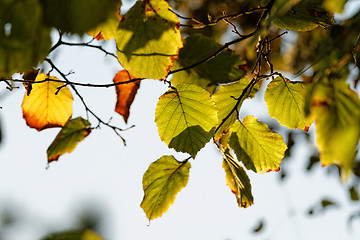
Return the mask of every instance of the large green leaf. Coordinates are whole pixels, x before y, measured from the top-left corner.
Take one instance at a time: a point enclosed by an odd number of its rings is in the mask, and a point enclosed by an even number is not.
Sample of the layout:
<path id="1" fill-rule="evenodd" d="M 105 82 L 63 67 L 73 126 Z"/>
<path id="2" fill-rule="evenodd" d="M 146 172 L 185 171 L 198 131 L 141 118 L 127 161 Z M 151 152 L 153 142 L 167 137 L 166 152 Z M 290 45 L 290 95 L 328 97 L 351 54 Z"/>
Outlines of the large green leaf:
<path id="1" fill-rule="evenodd" d="M 72 152 L 80 141 L 82 141 L 85 137 L 89 135 L 91 131 L 90 124 L 87 120 L 85 120 L 80 117 L 74 119 L 70 119 L 58 134 L 47 150 L 48 162 L 55 161 L 63 154 Z"/>
<path id="2" fill-rule="evenodd" d="M 179 29 L 180 22 L 175 14 L 171 10 L 167 2 L 163 0 L 138 1 L 125 15 L 118 27 L 116 37 L 116 41 L 118 52 L 118 57 L 121 64 L 132 76 L 141 78 L 162 79 L 166 77 L 169 70 L 172 66 L 174 61 L 177 57 L 179 49 L 182 47 L 182 41 Z"/>
<path id="3" fill-rule="evenodd" d="M 322 0 L 303 0 L 291 8 L 288 12 L 273 19 L 273 22 L 277 27 L 290 30 L 299 31 L 310 31 L 320 26 L 326 28 L 331 26 L 335 22 L 333 16 L 324 9 L 322 7 Z"/>
<path id="4" fill-rule="evenodd" d="M 248 176 L 242 167 L 236 162 L 228 149 L 224 151 L 223 167 L 225 171 L 226 175 L 225 174 L 227 184 L 230 188 L 232 192 L 236 195 L 236 197 L 239 207 L 246 208 L 253 204 L 253 197 L 251 191 L 251 185 Z"/>
<path id="5" fill-rule="evenodd" d="M 157 105 L 155 116 L 155 121 L 157 125 L 160 138 L 171 148 L 173 148 L 178 151 L 189 153 L 191 156 L 195 157 L 197 153 L 211 138 L 213 134 L 213 131 L 217 123 L 217 110 L 215 105 L 208 92 L 205 90 L 193 84 L 181 84 L 175 89 L 171 89 L 161 96 Z"/>
<path id="6" fill-rule="evenodd" d="M 64 32 L 76 33 L 81 35 L 92 29 L 98 25 L 106 21 L 108 17 L 115 11 L 118 4 L 119 0 L 48 0 L 42 0 L 40 1 L 43 6 L 44 12 L 44 17 L 43 19 L 44 23 L 51 27 L 54 27 L 63 31 Z"/>
<path id="7" fill-rule="evenodd" d="M 351 169 L 356 155 L 356 148 L 358 144 L 360 135 L 360 102 L 358 94 L 349 88 L 349 86 L 344 80 L 334 80 L 322 79 L 321 83 L 318 84 L 313 93 L 312 97 L 311 112 L 314 116 L 316 124 L 316 140 L 320 154 L 320 160 L 323 165 L 336 164 L 342 167 L 346 176 Z"/>
<path id="8" fill-rule="evenodd" d="M 228 131 L 233 123 L 235 122 L 238 117 L 239 110 L 244 100 L 248 98 L 253 98 L 259 89 L 259 85 L 246 78 L 242 78 L 241 80 L 235 83 L 220 86 L 212 97 L 218 109 L 218 116 L 219 122 L 214 136 L 215 140 L 219 140 L 223 133 Z M 237 100 L 241 97 L 240 101 Z"/>
<path id="9" fill-rule="evenodd" d="M 0 0 L 0 72 L 0 77 L 8 77 L 17 72 L 24 72 L 37 65 L 43 58 L 47 56 L 51 47 L 50 28 L 44 26 L 42 22 L 43 16 L 43 12 L 41 6 L 37 0 L 26 0 L 22 1 L 10 0 Z"/>
<path id="10" fill-rule="evenodd" d="M 277 77 L 276 79 L 272 80 L 267 87 L 265 94 L 265 99 L 268 109 L 269 113 L 271 117 L 277 119 L 279 123 L 291 129 L 297 128 L 298 129 L 308 130 L 308 129 L 312 122 L 311 118 L 305 118 L 304 109 L 304 101 L 305 89 L 306 83 L 302 82 L 292 82 L 289 80 L 282 77 Z"/>
<path id="11" fill-rule="evenodd" d="M 160 217 L 167 211 L 170 205 L 172 205 L 175 200 L 177 193 L 180 191 L 187 185 L 189 177 L 189 172 L 191 165 L 187 160 L 180 162 L 176 160 L 173 156 L 163 156 L 151 164 L 143 177 L 143 183 L 144 197 L 141 206 L 146 214 L 147 218 L 150 220 Z"/>
<path id="12" fill-rule="evenodd" d="M 213 58 L 197 66 L 187 70 L 176 73 L 175 72 L 171 81 L 175 86 L 184 82 L 191 83 L 204 85 L 203 81 L 207 81 L 207 85 L 216 85 L 219 83 L 227 83 L 239 80 L 241 78 L 246 74 L 246 62 L 238 55 L 229 50 L 227 51 L 223 51 Z M 173 70 L 183 67 L 187 67 L 195 63 L 202 61 L 216 52 L 221 46 L 212 39 L 199 35 L 191 35 L 185 39 L 184 47 L 179 51 L 179 58 L 176 65 L 174 65 Z"/>
<path id="13" fill-rule="evenodd" d="M 230 128 L 231 135 L 229 141 L 230 147 L 234 150 L 239 161 L 242 161 L 247 169 L 251 169 L 255 172 L 265 173 L 271 171 L 278 171 L 286 149 L 287 147 L 283 140 L 282 136 L 275 132 L 273 132 L 268 128 L 266 124 L 259 122 L 254 116 L 246 116 L 242 122 L 237 122 Z"/>

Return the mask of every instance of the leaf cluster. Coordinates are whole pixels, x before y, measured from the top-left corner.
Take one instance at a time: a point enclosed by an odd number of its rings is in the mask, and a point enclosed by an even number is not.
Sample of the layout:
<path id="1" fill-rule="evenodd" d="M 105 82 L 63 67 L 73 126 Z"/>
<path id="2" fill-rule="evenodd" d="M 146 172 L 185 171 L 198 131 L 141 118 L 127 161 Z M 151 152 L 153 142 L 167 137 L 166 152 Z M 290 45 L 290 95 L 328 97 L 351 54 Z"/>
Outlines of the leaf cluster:
<path id="1" fill-rule="evenodd" d="M 278 171 L 287 147 L 282 136 L 252 114 L 240 119 L 240 113 L 245 100 L 254 98 L 261 86 L 266 87 L 264 99 L 270 116 L 286 128 L 307 131 L 315 120 L 316 140 L 322 165 L 337 164 L 342 170 L 344 179 L 350 175 L 355 161 L 360 134 L 360 102 L 358 93 L 354 89 L 359 78 L 348 80 L 351 68 L 359 67 L 359 13 L 341 23 L 335 23 L 334 12 L 341 12 L 347 1 L 325 1 L 315 0 L 277 1 L 272 0 L 232 2 L 218 6 L 218 1 L 206 1 L 198 8 L 202 11 L 192 11 L 188 1 L 176 2 L 172 7 L 165 0 L 148 0 L 138 1 L 124 14 L 119 13 L 121 3 L 117 1 L 67 1 L 65 5 L 60 1 L 32 0 L 21 1 L 1 0 L 0 24 L 5 30 L 0 37 L 0 78 L 11 87 L 14 82 L 22 82 L 27 89 L 22 106 L 23 116 L 29 126 L 39 131 L 52 127 L 61 127 L 60 131 L 47 150 L 48 162 L 55 161 L 64 153 L 73 151 L 78 143 L 88 136 L 92 129 L 104 125 L 112 128 L 118 136 L 124 130 L 104 121 L 89 108 L 78 91 L 76 87 L 115 87 L 117 99 L 115 111 L 122 115 L 126 124 L 130 115 L 130 107 L 143 79 L 165 82 L 170 87 L 159 99 L 155 112 L 155 119 L 160 139 L 170 148 L 190 155 L 185 160 L 179 161 L 173 156 L 162 156 L 150 165 L 143 178 L 144 198 L 141 205 L 149 220 L 161 216 L 174 201 L 178 192 L 187 185 L 189 178 L 190 162 L 208 142 L 212 142 L 222 155 L 227 185 L 235 195 L 238 205 L 245 208 L 254 203 L 248 171 L 263 173 Z M 67 76 L 52 61 L 49 54 L 61 46 L 78 46 L 95 48 L 117 59 L 122 69 L 114 77 L 113 82 L 103 85 L 68 81 Z M 63 33 L 82 35 L 86 33 L 94 38 L 90 43 L 72 43 L 63 41 Z M 85 106 L 86 118 L 72 118 L 73 92 Z M 283 42 L 286 34 L 285 30 L 297 32 L 292 48 L 285 53 Z M 114 40 L 116 48 L 113 52 L 91 42 Z M 39 70 L 30 69 L 36 66 L 42 60 L 51 66 L 51 72 L 38 74 Z M 51 46 L 49 33 L 52 28 L 58 29 L 60 36 L 58 41 Z M 219 39 L 230 34 L 227 29 L 232 31 L 232 40 L 221 44 Z M 16 72 L 25 72 L 22 80 L 10 78 Z M 89 114 L 99 122 L 95 126 L 90 123 Z M 184 17 L 177 12 L 190 13 L 192 17 Z M 60 77 L 51 76 L 52 71 L 57 72 Z M 289 73 L 288 78 L 280 71 Z M 307 74 L 308 69 L 312 69 L 312 74 Z M 18 26 L 24 26 L 21 32 Z"/>

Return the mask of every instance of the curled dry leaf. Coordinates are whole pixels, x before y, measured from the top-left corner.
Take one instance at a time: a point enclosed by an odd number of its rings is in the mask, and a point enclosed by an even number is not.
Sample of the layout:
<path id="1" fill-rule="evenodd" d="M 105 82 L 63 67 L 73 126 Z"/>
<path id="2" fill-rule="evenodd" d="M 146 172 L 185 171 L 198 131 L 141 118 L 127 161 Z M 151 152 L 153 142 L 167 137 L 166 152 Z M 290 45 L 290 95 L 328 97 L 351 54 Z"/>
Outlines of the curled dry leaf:
<path id="1" fill-rule="evenodd" d="M 133 101 L 140 86 L 140 80 L 132 82 L 121 84 L 116 85 L 116 89 L 117 101 L 115 109 L 116 112 L 123 116 L 125 122 L 127 123 L 128 118 L 130 113 L 130 107 Z M 132 79 L 132 78 L 129 73 L 125 70 L 120 70 L 115 76 L 113 80 L 115 84 L 123 82 L 126 82 Z"/>

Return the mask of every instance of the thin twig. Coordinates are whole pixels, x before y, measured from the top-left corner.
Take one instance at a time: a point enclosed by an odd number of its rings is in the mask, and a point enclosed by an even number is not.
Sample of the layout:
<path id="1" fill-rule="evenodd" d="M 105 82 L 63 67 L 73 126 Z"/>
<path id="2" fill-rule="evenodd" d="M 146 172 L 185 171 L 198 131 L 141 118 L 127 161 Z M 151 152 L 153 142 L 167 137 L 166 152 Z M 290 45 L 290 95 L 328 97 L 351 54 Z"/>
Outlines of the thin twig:
<path id="1" fill-rule="evenodd" d="M 119 132 L 127 130 L 128 129 L 122 129 L 118 127 L 111 125 L 108 123 L 104 121 L 93 112 L 87 105 L 84 100 L 82 96 L 77 90 L 75 86 L 70 83 L 72 82 L 69 81 L 64 73 L 58 69 L 50 59 L 45 59 L 55 71 L 57 71 L 65 81 L 71 87 L 75 93 L 79 98 L 84 106 L 85 109 L 87 113 L 89 113 L 98 120 L 98 124 L 97 128 L 101 127 L 100 126 L 100 124 L 102 124 L 112 129 L 115 133 L 117 135 L 120 137 L 126 147 L 126 142 L 124 138 L 121 136 Z M 132 128 L 133 126 L 129 127 Z"/>

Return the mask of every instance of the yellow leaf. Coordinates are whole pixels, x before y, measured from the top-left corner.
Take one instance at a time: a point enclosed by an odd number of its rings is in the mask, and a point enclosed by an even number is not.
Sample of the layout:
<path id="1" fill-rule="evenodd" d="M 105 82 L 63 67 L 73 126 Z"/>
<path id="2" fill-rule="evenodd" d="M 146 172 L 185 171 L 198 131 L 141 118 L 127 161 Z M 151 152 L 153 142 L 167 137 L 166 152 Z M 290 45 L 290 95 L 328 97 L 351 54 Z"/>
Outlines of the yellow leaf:
<path id="1" fill-rule="evenodd" d="M 36 129 L 39 131 L 47 128 L 64 126 L 72 114 L 72 107 L 73 97 L 70 91 L 67 87 L 62 87 L 64 85 L 59 82 L 47 81 L 47 79 L 54 80 L 58 80 L 57 78 L 48 76 L 44 74 L 39 74 L 32 85 L 32 90 L 29 95 L 25 94 L 22 105 L 23 116 L 28 126 Z M 57 91 L 60 86 L 61 90 Z"/>

